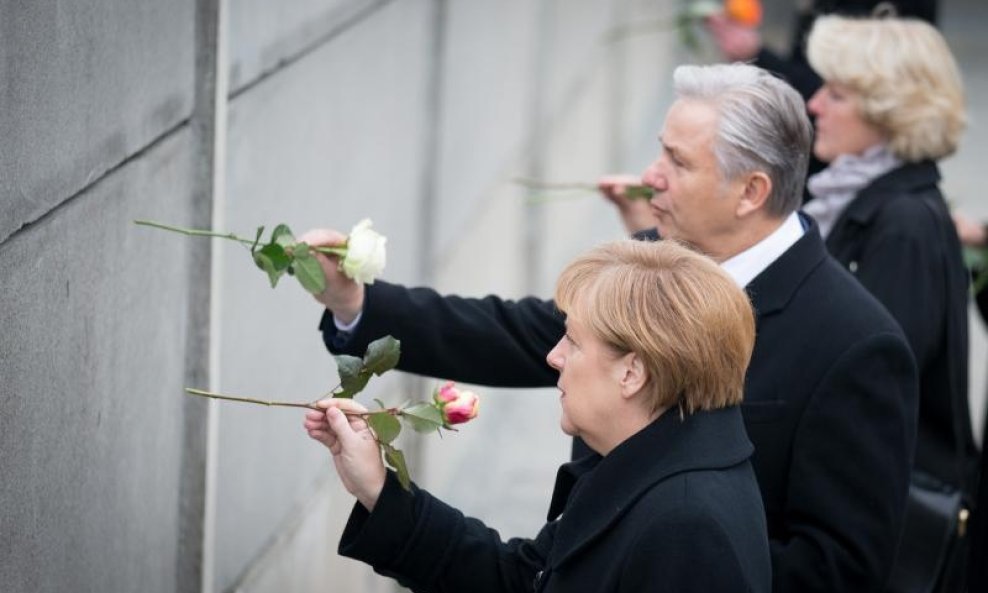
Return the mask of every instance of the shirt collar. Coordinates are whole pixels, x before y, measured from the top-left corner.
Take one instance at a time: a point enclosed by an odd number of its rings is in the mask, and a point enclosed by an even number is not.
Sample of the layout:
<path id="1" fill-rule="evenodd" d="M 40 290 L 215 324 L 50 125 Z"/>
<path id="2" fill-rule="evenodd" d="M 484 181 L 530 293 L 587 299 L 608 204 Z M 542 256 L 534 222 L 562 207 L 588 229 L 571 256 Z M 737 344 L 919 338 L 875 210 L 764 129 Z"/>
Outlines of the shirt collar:
<path id="1" fill-rule="evenodd" d="M 778 228 L 765 238 L 746 250 L 724 261 L 721 266 L 735 281 L 740 287 L 744 288 L 755 278 L 802 237 L 804 230 L 797 213 L 793 211 Z"/>

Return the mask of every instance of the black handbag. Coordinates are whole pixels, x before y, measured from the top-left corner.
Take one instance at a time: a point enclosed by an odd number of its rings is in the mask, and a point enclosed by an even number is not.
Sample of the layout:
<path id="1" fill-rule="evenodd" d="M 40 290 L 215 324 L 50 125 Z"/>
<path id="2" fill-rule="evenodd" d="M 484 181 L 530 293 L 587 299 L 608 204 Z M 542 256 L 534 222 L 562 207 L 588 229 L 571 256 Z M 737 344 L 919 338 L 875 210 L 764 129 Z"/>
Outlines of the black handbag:
<path id="1" fill-rule="evenodd" d="M 968 515 L 961 489 L 941 481 L 915 469 L 912 474 L 907 503 L 903 532 L 887 590 L 893 593 L 932 593 L 936 591 L 954 591 L 957 587 L 951 585 L 952 577 L 958 570 L 963 570 L 956 563 L 964 561 L 967 547 L 966 526 Z"/>

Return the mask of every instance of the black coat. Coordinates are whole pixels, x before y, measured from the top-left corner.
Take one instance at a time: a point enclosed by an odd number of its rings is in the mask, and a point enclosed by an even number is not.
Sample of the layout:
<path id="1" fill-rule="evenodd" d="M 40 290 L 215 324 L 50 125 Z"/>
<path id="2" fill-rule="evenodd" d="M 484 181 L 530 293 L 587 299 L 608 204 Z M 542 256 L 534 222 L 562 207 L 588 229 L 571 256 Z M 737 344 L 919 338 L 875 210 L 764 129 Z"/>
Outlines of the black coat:
<path id="1" fill-rule="evenodd" d="M 546 524 L 535 539 L 513 539 L 504 544 L 497 533 L 421 490 L 403 491 L 391 473 L 372 514 L 357 502 L 340 542 L 339 553 L 364 561 L 415 591 L 490 593 L 533 591 L 568 593 L 646 592 L 769 593 L 772 584 L 769 551 L 758 488 L 749 460 L 752 451 L 737 407 L 713 412 L 699 412 L 682 420 L 674 409 L 619 445 L 605 457 L 594 454 L 560 468 Z"/>
<path id="2" fill-rule="evenodd" d="M 954 485 L 959 485 L 962 467 L 966 486 L 970 489 L 977 452 L 970 427 L 968 399 L 968 272 L 963 261 L 960 243 L 947 206 L 937 186 L 940 178 L 936 164 L 928 162 L 904 165 L 882 176 L 860 191 L 839 218 L 826 240 L 827 247 L 835 259 L 850 270 L 858 279 L 889 311 L 904 330 L 916 359 L 919 371 L 920 389 L 916 467 Z M 957 438 L 962 442 L 963 456 L 957 458 Z"/>
<path id="3" fill-rule="evenodd" d="M 917 389 L 915 362 L 900 328 L 883 307 L 846 271 L 828 255 L 815 225 L 807 233 L 747 286 L 757 314 L 757 339 L 747 375 L 743 417 L 756 453 L 752 460 L 764 502 L 772 554 L 774 592 L 881 591 L 890 569 L 901 525 L 915 440 Z M 492 296 L 481 299 L 441 296 L 431 289 L 402 287 L 381 282 L 367 287 L 363 319 L 344 345 L 348 353 L 362 354 L 370 340 L 390 334 L 402 341 L 401 370 L 473 383 L 503 386 L 555 386 L 558 374 L 545 363 L 545 355 L 564 333 L 563 319 L 552 302 L 529 298 L 511 302 Z M 340 346 L 330 314 L 320 324 L 327 347 L 337 351 Z"/>

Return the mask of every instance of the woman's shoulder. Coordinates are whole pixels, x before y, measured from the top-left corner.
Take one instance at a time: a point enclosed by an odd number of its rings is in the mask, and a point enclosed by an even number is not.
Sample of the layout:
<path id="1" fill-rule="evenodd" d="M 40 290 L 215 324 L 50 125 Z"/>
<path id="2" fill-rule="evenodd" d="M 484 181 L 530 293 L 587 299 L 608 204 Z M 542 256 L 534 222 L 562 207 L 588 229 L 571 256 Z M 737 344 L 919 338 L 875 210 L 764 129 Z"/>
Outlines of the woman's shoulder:
<path id="1" fill-rule="evenodd" d="M 654 485 L 636 506 L 636 510 L 651 518 L 648 522 L 654 528 L 666 528 L 679 524 L 691 524 L 698 530 L 739 529 L 743 531 L 758 525 L 749 525 L 753 520 L 756 524 L 762 517 L 762 504 L 756 478 L 750 462 L 746 461 L 729 467 L 713 469 L 708 468 L 682 472 L 672 476 Z"/>
<path id="2" fill-rule="evenodd" d="M 872 223 L 875 233 L 883 233 L 905 239 L 912 239 L 924 241 L 934 241 L 944 228 L 952 227 L 948 207 L 938 187 L 929 187 L 888 189 L 884 190 Z"/>

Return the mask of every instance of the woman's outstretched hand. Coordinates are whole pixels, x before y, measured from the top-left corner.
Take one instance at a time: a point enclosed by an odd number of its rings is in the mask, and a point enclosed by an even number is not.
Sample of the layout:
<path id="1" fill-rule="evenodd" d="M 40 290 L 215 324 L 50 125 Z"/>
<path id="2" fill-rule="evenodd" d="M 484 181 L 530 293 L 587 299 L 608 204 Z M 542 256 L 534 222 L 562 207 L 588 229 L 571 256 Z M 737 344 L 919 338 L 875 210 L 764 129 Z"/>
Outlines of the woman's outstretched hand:
<path id="1" fill-rule="evenodd" d="M 322 443 L 330 450 L 338 474 L 344 486 L 368 511 L 372 511 L 384 486 L 386 473 L 374 434 L 361 415 L 369 411 L 350 399 L 325 399 L 317 403 L 324 411 L 310 411 L 306 413 L 304 426 L 310 437 Z"/>

